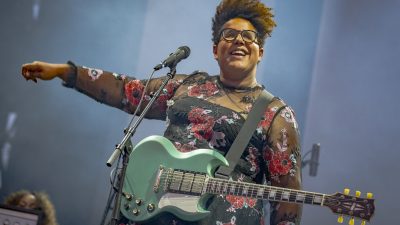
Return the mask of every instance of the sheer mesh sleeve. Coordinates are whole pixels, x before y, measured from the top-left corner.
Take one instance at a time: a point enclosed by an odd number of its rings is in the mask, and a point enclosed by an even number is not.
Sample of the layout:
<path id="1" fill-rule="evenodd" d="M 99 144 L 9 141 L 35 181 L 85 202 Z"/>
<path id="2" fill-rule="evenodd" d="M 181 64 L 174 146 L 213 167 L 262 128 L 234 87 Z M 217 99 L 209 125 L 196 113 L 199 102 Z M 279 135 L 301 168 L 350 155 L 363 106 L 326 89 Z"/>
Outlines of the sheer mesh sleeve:
<path id="1" fill-rule="evenodd" d="M 284 105 L 283 101 L 275 101 L 268 109 L 264 120 L 263 121 L 268 128 L 267 135 L 268 135 L 268 139 L 262 153 L 266 163 L 266 168 L 267 180 L 270 181 L 271 185 L 293 189 L 301 189 L 301 165 L 300 144 L 298 126 L 294 116 L 293 110 L 289 107 Z M 270 225 L 291 225 L 300 223 L 302 207 L 301 205 L 291 203 L 277 202 L 271 202 L 271 212 Z"/>
<path id="2" fill-rule="evenodd" d="M 74 84 L 74 88 L 83 93 L 100 102 L 120 109 L 132 114 L 135 110 L 143 94 L 144 94 L 144 101 L 139 112 L 144 108 L 151 98 L 161 85 L 165 78 L 166 77 L 157 78 L 150 80 L 147 90 L 144 90 L 147 80 L 137 80 L 136 78 L 122 74 L 115 73 L 104 71 L 100 69 L 89 68 L 84 66 L 76 66 L 76 79 Z M 152 119 L 156 119 L 165 120 L 168 100 L 173 96 L 176 90 L 181 85 L 182 81 L 188 75 L 176 75 L 174 79 L 170 80 L 168 84 L 164 88 L 161 94 L 147 114 L 145 118 Z"/>

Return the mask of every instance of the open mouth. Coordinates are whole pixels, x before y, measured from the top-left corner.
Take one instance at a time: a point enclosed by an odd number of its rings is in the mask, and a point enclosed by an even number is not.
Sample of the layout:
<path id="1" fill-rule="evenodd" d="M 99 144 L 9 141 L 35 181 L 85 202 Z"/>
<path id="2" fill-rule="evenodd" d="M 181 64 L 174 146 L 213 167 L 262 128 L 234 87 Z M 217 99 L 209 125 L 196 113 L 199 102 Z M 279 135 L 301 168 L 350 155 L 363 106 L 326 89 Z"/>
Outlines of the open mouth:
<path id="1" fill-rule="evenodd" d="M 243 49 L 237 49 L 233 50 L 230 54 L 236 56 L 246 56 L 247 54 L 247 52 Z"/>

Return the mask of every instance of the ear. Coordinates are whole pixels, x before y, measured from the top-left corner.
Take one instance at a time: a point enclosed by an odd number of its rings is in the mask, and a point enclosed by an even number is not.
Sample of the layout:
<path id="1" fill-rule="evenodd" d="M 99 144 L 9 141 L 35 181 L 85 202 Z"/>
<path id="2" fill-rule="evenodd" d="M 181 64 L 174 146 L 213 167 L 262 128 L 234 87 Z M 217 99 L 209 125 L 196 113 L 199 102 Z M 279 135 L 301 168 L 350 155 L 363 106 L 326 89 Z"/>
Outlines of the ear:
<path id="1" fill-rule="evenodd" d="M 265 49 L 261 48 L 259 50 L 258 62 L 260 62 L 261 61 L 264 54 L 264 50 Z"/>
<path id="2" fill-rule="evenodd" d="M 217 61 L 218 57 L 218 49 L 217 45 L 213 44 L 213 51 L 214 59 L 216 59 Z"/>

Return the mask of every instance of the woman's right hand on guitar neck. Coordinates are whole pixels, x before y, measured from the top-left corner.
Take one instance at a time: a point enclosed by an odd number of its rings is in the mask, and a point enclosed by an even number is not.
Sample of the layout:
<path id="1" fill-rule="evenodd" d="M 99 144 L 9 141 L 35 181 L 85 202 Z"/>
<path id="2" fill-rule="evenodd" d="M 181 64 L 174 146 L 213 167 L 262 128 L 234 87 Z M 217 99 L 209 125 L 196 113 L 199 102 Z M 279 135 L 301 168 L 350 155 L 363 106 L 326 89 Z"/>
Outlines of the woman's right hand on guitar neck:
<path id="1" fill-rule="evenodd" d="M 67 79 L 67 75 L 73 72 L 73 68 L 70 65 L 66 64 L 56 64 L 38 61 L 33 61 L 35 62 L 24 64 L 22 66 L 22 70 L 21 72 L 25 79 L 28 80 L 32 80 L 37 83 L 37 79 L 46 80 L 51 80 L 55 78 L 56 77 L 58 77 L 65 81 Z"/>

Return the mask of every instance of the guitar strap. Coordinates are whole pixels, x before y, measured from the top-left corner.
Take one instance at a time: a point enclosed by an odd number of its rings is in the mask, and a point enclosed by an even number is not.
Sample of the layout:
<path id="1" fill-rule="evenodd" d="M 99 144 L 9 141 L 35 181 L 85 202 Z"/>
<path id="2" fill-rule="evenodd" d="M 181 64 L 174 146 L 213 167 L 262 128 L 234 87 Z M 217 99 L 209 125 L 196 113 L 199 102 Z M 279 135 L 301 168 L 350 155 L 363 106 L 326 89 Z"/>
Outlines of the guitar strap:
<path id="1" fill-rule="evenodd" d="M 263 90 L 257 99 L 249 113 L 247 118 L 234 141 L 225 157 L 229 163 L 229 167 L 221 166 L 216 170 L 215 175 L 216 178 L 229 179 L 230 175 L 234 169 L 240 158 L 242 154 L 249 142 L 255 130 L 257 125 L 260 121 L 263 116 L 266 109 L 269 104 L 274 97 L 272 94 L 265 90 Z"/>

